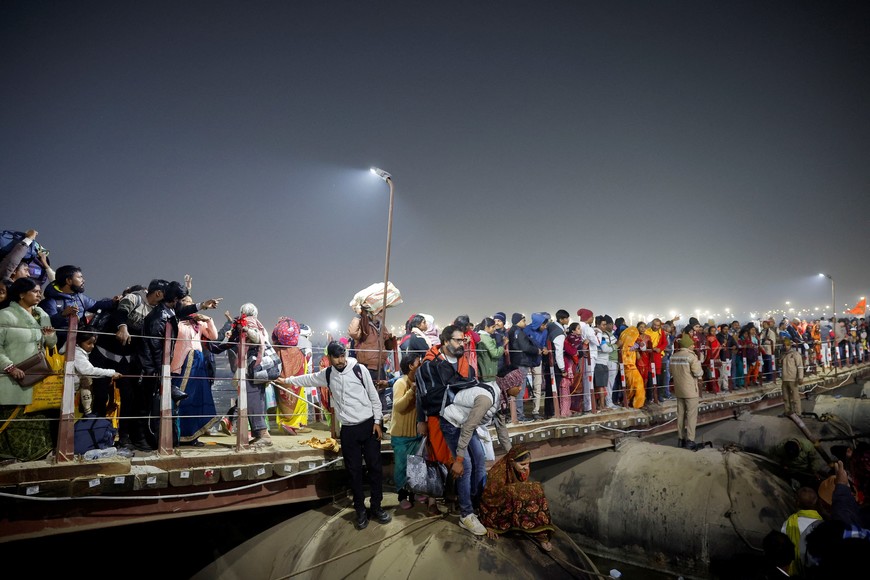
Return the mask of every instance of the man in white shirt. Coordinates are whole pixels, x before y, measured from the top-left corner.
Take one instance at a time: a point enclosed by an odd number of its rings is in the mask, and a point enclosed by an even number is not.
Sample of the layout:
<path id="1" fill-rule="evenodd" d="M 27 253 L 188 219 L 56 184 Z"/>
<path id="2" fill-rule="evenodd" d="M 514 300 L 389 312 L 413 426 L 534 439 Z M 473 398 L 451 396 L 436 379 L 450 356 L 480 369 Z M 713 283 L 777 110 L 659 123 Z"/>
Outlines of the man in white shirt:
<path id="1" fill-rule="evenodd" d="M 591 396 L 594 386 L 593 371 L 598 355 L 598 339 L 593 328 L 594 318 L 593 312 L 590 309 L 580 308 L 577 313 L 580 319 L 581 335 L 584 342 L 584 352 L 580 355 L 585 358 L 588 350 L 587 366 L 583 378 L 584 389 L 583 398 L 583 412 L 591 412 Z"/>
<path id="2" fill-rule="evenodd" d="M 382 410 L 379 396 L 369 372 L 352 357 L 347 357 L 345 347 L 337 342 L 331 342 L 327 347 L 327 354 L 330 366 L 316 373 L 284 378 L 276 381 L 288 386 L 297 386 L 306 388 L 327 387 L 330 392 L 330 401 L 336 410 L 337 418 L 341 425 L 340 436 L 341 450 L 345 465 L 350 475 L 354 507 L 357 514 L 356 529 L 361 530 L 368 526 L 368 514 L 382 525 L 391 521 L 391 516 L 380 506 L 383 498 L 382 481 L 381 448 L 382 432 L 381 428 Z M 365 509 L 363 485 L 363 458 L 368 469 L 371 493 L 369 514 Z"/>

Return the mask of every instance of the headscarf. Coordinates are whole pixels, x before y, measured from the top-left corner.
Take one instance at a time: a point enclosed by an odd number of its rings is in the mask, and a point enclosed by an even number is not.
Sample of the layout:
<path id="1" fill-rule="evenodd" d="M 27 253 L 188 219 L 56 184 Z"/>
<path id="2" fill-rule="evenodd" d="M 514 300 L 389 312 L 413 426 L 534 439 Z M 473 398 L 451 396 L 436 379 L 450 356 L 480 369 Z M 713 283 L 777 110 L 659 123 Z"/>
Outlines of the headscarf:
<path id="1" fill-rule="evenodd" d="M 507 393 L 512 388 L 521 386 L 525 380 L 525 374 L 522 369 L 517 368 L 505 374 L 505 376 L 496 378 L 496 382 L 501 392 L 500 403 L 500 408 L 504 409 L 508 407 L 508 399 L 510 398 Z"/>

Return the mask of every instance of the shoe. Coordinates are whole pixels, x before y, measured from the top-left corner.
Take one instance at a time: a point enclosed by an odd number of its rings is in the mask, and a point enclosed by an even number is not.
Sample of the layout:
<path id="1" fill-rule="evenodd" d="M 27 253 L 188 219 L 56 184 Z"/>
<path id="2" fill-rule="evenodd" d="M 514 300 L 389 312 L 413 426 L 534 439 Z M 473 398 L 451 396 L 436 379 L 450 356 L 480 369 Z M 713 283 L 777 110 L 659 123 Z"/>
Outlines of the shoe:
<path id="1" fill-rule="evenodd" d="M 476 515 L 472 513 L 464 517 L 460 517 L 459 522 L 459 526 L 477 536 L 481 536 L 486 535 L 486 528 L 481 524 Z"/>
<path id="2" fill-rule="evenodd" d="M 405 499 L 404 499 L 400 501 L 399 505 L 401 509 L 406 510 L 410 509 L 414 506 L 413 505 L 409 500 Z"/>
<path id="3" fill-rule="evenodd" d="M 133 451 L 135 448 L 130 439 L 129 435 L 123 435 L 118 440 L 115 445 L 119 449 L 127 449 L 125 450 Z"/>
<path id="4" fill-rule="evenodd" d="M 254 437 L 249 441 L 249 445 L 256 447 L 271 447 L 273 444 L 271 437 Z"/>
<path id="5" fill-rule="evenodd" d="M 524 418 L 517 420 L 521 423 L 525 423 L 534 422 L 535 420 L 534 418 L 528 417 L 524 417 Z"/>
<path id="6" fill-rule="evenodd" d="M 389 513 L 381 508 L 371 510 L 371 517 L 376 521 L 381 524 L 385 524 L 389 523 L 392 519 Z"/>
<path id="7" fill-rule="evenodd" d="M 219 431 L 227 435 L 233 435 L 234 433 L 232 424 L 231 420 L 227 417 L 223 417 L 219 423 Z"/>
<path id="8" fill-rule="evenodd" d="M 539 421 L 541 420 L 541 416 L 537 414 L 533 414 L 532 419 L 534 421 Z"/>
<path id="9" fill-rule="evenodd" d="M 357 513 L 357 517 L 356 521 L 354 525 L 357 530 L 361 530 L 366 528 L 369 522 L 366 512 L 362 511 Z"/>
<path id="10" fill-rule="evenodd" d="M 188 398 L 189 394 L 177 387 L 172 387 L 171 393 L 171 397 L 173 401 L 178 402 L 187 398 Z"/>
<path id="11" fill-rule="evenodd" d="M 691 451 L 696 451 L 702 447 L 702 446 L 697 445 L 694 441 L 688 441 L 688 439 L 685 443 L 685 448 Z"/>
<path id="12" fill-rule="evenodd" d="M 295 429 L 297 434 L 300 433 L 308 433 L 312 432 L 312 429 L 304 426 L 302 426 Z"/>
<path id="13" fill-rule="evenodd" d="M 152 446 L 145 438 L 141 438 L 143 439 L 132 440 L 132 445 L 136 450 L 145 451 L 151 451 L 156 450 L 156 446 Z"/>
<path id="14" fill-rule="evenodd" d="M 437 503 L 435 504 L 428 505 L 427 510 L 427 514 L 431 516 L 440 516 L 441 512 L 437 505 Z"/>
<path id="15" fill-rule="evenodd" d="M 681 448 L 685 448 L 686 444 L 686 440 L 681 438 L 678 438 L 678 447 Z"/>
<path id="16" fill-rule="evenodd" d="M 200 447 L 204 447 L 205 443 L 200 441 L 197 439 L 192 441 L 182 442 L 179 444 L 182 446 Z"/>

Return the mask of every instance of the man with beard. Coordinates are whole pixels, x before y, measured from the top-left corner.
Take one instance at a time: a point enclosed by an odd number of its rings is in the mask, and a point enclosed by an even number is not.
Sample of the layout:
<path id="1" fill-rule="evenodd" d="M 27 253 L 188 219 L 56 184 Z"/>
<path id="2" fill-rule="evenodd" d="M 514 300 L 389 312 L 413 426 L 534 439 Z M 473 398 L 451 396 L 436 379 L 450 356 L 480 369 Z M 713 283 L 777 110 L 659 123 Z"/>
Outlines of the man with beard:
<path id="1" fill-rule="evenodd" d="M 468 339 L 460 326 L 447 325 L 441 333 L 441 344 L 430 349 L 416 374 L 418 434 L 427 435 L 437 461 L 449 466 L 455 479 L 460 508 L 460 526 L 475 535 L 484 535 L 486 531 L 474 513 L 474 501 L 482 492 L 485 481 L 485 457 L 483 447 L 476 433 L 477 426 L 487 425 L 497 409 L 498 398 L 491 386 L 477 381 L 475 372 L 464 355 Z M 450 400 L 448 388 L 456 397 Z"/>
<path id="2" fill-rule="evenodd" d="M 354 505 L 357 514 L 356 529 L 361 530 L 368 526 L 369 515 L 382 525 L 391 521 L 391 517 L 381 506 L 383 495 L 382 487 L 383 471 L 381 463 L 381 441 L 383 437 L 381 427 L 382 411 L 381 402 L 370 373 L 354 368 L 359 364 L 355 358 L 347 357 L 344 345 L 333 341 L 327 347 L 327 355 L 330 366 L 316 373 L 290 377 L 282 379 L 283 384 L 306 388 L 327 387 L 330 392 L 330 402 L 334 407 L 340 426 L 340 438 L 341 450 L 345 465 L 349 473 Z M 363 483 L 363 459 L 367 466 L 371 493 L 369 514 L 365 510 Z"/>
<path id="3" fill-rule="evenodd" d="M 65 265 L 57 269 L 55 281 L 45 289 L 44 298 L 39 305 L 50 317 L 53 326 L 58 332 L 58 344 L 61 348 L 66 338 L 66 330 L 69 326 L 68 316 L 75 314 L 79 319 L 87 312 L 95 313 L 99 310 L 111 310 L 116 304 L 120 297 L 107 298 L 97 301 L 84 294 L 85 281 L 81 268 L 71 265 Z"/>

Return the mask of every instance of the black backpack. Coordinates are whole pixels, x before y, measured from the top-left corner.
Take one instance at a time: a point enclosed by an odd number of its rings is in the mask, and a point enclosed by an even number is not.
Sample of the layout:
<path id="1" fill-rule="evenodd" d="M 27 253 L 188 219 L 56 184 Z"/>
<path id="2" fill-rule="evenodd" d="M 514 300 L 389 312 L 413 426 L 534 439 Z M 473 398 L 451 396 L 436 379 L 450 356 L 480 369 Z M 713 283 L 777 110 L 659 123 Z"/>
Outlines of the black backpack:
<path id="1" fill-rule="evenodd" d="M 354 373 L 361 383 L 365 385 L 362 373 L 362 369 L 360 363 L 356 363 L 352 369 Z M 334 367 L 331 364 L 326 370 L 326 376 L 327 386 L 329 389 L 331 373 Z"/>

